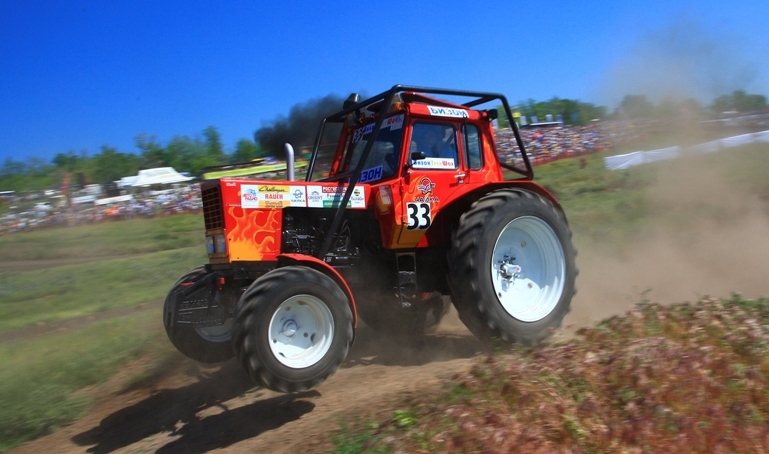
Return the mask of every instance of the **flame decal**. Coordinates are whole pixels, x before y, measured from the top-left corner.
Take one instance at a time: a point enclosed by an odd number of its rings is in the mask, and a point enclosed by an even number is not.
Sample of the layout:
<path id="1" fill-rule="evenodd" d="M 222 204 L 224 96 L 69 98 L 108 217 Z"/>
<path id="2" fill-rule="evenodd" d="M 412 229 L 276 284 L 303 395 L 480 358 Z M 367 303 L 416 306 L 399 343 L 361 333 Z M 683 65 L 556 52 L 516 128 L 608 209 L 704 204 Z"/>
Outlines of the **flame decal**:
<path id="1" fill-rule="evenodd" d="M 235 225 L 228 234 L 230 258 L 234 260 L 252 260 L 256 261 L 273 258 L 279 254 L 279 237 L 281 230 L 280 210 L 275 209 L 265 210 L 245 210 L 241 207 L 234 206 L 228 209 L 229 218 L 233 220 Z"/>

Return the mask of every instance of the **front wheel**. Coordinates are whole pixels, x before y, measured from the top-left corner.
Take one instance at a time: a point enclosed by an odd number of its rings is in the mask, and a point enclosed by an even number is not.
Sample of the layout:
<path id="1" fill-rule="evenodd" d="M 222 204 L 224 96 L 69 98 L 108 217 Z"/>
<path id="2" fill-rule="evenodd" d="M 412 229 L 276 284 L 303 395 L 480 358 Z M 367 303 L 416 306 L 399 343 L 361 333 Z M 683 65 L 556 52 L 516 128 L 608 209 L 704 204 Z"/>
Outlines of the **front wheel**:
<path id="1" fill-rule="evenodd" d="M 205 363 L 215 363 L 230 360 L 234 355 L 231 345 L 231 339 L 232 319 L 228 319 L 221 325 L 202 327 L 194 327 L 173 322 L 174 318 L 175 305 L 184 289 L 191 286 L 206 274 L 204 266 L 200 266 L 189 271 L 178 280 L 166 298 L 164 305 L 164 327 L 171 342 L 182 354 L 194 360 Z M 201 289 L 202 294 L 201 298 L 206 298 L 207 289 Z"/>
<path id="2" fill-rule="evenodd" d="M 577 273 L 575 262 L 576 253 L 571 242 L 571 234 L 564 216 L 550 201 L 530 191 L 509 189 L 492 192 L 478 201 L 461 218 L 454 235 L 451 252 L 449 278 L 453 289 L 455 305 L 462 321 L 478 337 L 485 340 L 495 337 L 511 342 L 534 345 L 548 337 L 551 331 L 559 326 L 569 309 Z"/>
<path id="3" fill-rule="evenodd" d="M 233 329 L 233 345 L 237 356 L 246 370 L 253 379 L 270 389 L 283 392 L 293 392 L 306 390 L 318 385 L 336 371 L 346 356 L 353 336 L 351 311 L 348 299 L 336 282 L 321 272 L 302 266 L 290 266 L 271 271 L 255 281 L 242 296 L 235 314 Z"/>

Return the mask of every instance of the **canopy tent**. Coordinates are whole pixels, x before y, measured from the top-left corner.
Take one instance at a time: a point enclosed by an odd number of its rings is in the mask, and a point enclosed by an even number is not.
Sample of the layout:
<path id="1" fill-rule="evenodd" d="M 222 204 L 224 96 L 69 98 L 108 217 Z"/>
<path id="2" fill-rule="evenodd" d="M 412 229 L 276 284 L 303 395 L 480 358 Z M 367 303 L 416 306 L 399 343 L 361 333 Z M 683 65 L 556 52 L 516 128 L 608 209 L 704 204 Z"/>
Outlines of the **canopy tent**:
<path id="1" fill-rule="evenodd" d="M 194 177 L 187 177 L 177 172 L 171 167 L 163 167 L 159 168 L 140 170 L 135 181 L 131 185 L 137 187 L 167 184 L 190 181 Z"/>

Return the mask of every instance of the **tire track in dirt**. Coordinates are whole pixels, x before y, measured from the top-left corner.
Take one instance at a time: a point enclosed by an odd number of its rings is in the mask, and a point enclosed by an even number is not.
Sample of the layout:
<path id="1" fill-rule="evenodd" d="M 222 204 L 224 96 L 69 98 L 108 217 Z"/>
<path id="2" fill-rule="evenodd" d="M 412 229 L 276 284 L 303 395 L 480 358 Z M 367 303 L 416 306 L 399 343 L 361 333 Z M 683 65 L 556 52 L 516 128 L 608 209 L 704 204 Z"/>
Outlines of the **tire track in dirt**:
<path id="1" fill-rule="evenodd" d="M 176 355 L 170 373 L 154 384 L 126 389 L 124 382 L 145 366 L 140 361 L 124 370 L 109 383 L 92 392 L 96 403 L 93 410 L 82 419 L 57 432 L 10 451 L 14 453 L 36 453 L 51 450 L 62 453 L 151 452 L 328 452 L 333 446 L 331 438 L 343 415 L 350 420 L 381 420 L 390 416 L 392 411 L 406 398 L 438 389 L 445 379 L 468 367 L 485 348 L 462 325 L 452 311 L 436 332 L 417 344 L 408 344 L 399 339 L 384 339 L 364 325 L 359 328 L 355 344 L 339 371 L 318 388 L 303 393 L 281 394 L 257 387 L 234 360 L 215 366 L 206 367 Z"/>

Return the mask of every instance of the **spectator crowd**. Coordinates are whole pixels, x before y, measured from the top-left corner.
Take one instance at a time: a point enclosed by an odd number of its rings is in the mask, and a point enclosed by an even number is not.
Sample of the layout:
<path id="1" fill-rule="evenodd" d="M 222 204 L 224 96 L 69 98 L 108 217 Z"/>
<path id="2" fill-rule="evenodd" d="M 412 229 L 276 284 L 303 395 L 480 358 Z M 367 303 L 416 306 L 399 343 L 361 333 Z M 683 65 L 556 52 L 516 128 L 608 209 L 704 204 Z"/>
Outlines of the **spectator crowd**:
<path id="1" fill-rule="evenodd" d="M 199 184 L 196 183 L 177 188 L 160 191 L 149 191 L 122 198 L 112 198 L 117 200 L 103 199 L 104 203 L 98 203 L 98 200 L 80 203 L 74 203 L 69 206 L 55 206 L 46 202 L 38 203 L 33 207 L 22 211 L 14 207 L 0 218 L 0 235 L 5 234 L 53 226 L 70 226 L 118 220 L 125 220 L 140 217 L 153 217 L 184 213 L 194 213 L 202 211 L 202 204 L 200 197 Z"/>
<path id="2" fill-rule="evenodd" d="M 559 125 L 539 127 L 525 127 L 520 129 L 521 138 L 529 156 L 532 165 L 539 165 L 559 159 L 584 155 L 596 152 L 606 151 L 616 147 L 640 139 L 632 134 L 633 128 L 619 127 L 613 124 L 601 123 L 596 122 L 586 126 L 567 126 Z M 501 157 L 509 162 L 515 162 L 519 160 L 518 147 L 511 129 L 497 129 L 495 136 L 497 147 Z"/>
<path id="3" fill-rule="evenodd" d="M 202 208 L 198 183 L 195 183 L 161 191 L 146 191 L 112 202 L 108 199 L 94 200 L 87 203 L 74 203 L 67 207 L 58 207 L 39 202 L 34 208 L 22 211 L 12 209 L 0 218 L 0 235 L 15 232 L 57 225 L 69 226 L 107 221 L 195 212 L 199 212 Z M 633 129 L 612 124 L 594 123 L 587 126 L 553 126 L 520 128 L 521 136 L 533 165 L 540 165 L 557 159 L 584 155 L 608 150 L 639 138 L 631 136 Z M 518 148 L 511 129 L 496 129 L 496 139 L 497 149 L 502 159 L 512 162 L 520 160 Z"/>

